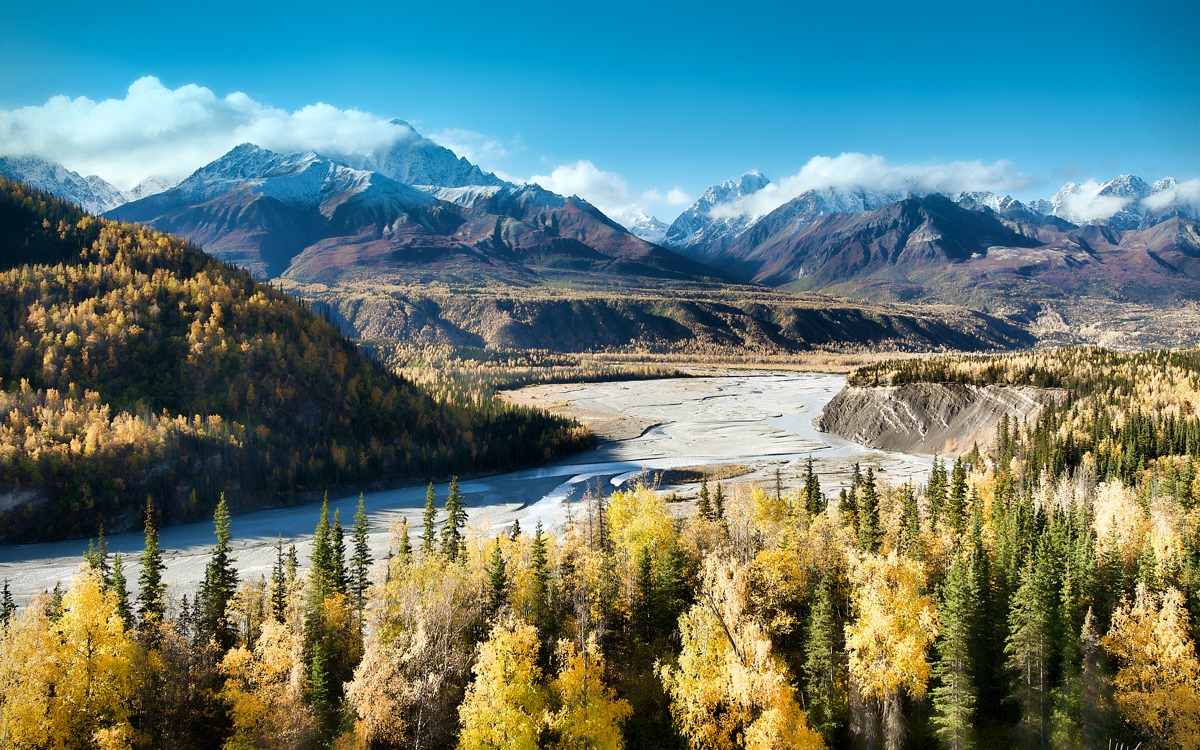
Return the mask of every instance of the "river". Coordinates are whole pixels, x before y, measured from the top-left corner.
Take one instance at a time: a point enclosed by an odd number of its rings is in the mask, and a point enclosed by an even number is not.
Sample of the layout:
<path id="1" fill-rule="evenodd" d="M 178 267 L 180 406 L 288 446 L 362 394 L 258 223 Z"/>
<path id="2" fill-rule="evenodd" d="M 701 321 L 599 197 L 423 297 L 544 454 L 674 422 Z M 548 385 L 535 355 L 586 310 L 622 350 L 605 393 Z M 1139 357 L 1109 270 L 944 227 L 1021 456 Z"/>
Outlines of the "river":
<path id="1" fill-rule="evenodd" d="M 461 483 L 472 528 L 493 534 L 517 521 L 530 531 L 538 520 L 550 529 L 560 529 L 587 486 L 618 487 L 647 471 L 728 463 L 746 466 L 752 471 L 732 482 L 772 482 L 778 469 L 787 487 L 796 487 L 807 458 L 813 458 L 825 492 L 834 493 L 847 482 L 853 462 L 871 465 L 885 481 L 924 480 L 930 468 L 931 457 L 876 451 L 815 430 L 811 420 L 844 385 L 844 376 L 806 373 L 740 373 L 709 377 L 537 386 L 516 393 L 515 399 L 573 414 L 608 438 L 592 449 L 541 467 L 470 479 Z M 277 537 L 297 547 L 302 564 L 307 563 L 311 535 L 319 516 L 318 504 L 243 513 L 233 516 L 231 526 L 238 569 L 243 579 L 271 574 Z M 15 600 L 22 605 L 38 591 L 69 580 L 80 564 L 87 540 L 0 546 L 0 580 L 7 578 Z M 165 578 L 172 596 L 193 595 L 201 580 L 214 537 L 211 522 L 165 527 L 159 531 L 166 564 Z M 370 542 L 374 559 L 384 559 L 393 540 L 389 529 L 406 516 L 415 534 L 419 529 L 426 487 L 413 486 L 367 494 L 364 501 L 372 527 Z M 138 531 L 108 537 L 109 552 L 122 552 L 131 589 L 135 589 L 143 535 Z M 357 503 L 357 494 L 330 500 L 331 511 L 339 509 L 343 526 L 349 530 Z M 447 485 L 437 486 L 439 507 L 445 500 Z M 695 485 L 675 488 L 683 495 L 694 494 Z"/>

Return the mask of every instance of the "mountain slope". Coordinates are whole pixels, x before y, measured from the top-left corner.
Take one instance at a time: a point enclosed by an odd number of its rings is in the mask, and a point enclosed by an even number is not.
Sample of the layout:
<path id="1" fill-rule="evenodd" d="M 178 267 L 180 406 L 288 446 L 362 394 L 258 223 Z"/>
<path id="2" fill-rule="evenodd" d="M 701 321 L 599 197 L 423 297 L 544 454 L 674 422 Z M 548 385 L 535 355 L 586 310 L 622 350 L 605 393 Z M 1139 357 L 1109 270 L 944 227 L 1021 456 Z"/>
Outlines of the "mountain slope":
<path id="1" fill-rule="evenodd" d="M 284 277 L 306 283 L 331 283 L 364 278 L 411 277 L 460 283 L 496 281 L 526 285 L 553 282 L 610 286 L 655 279 L 683 283 L 721 281 L 719 273 L 638 238 L 579 198 L 564 198 L 534 185 L 425 186 L 421 191 L 378 172 L 356 169 L 315 153 L 277 154 L 245 143 L 206 166 L 171 190 L 118 207 L 109 216 L 149 224 L 197 242 L 219 257 L 249 269 L 260 278 Z"/>
<path id="2" fill-rule="evenodd" d="M 180 240 L 152 229 L 93 219 L 65 202 L 0 179 L 0 210 L 31 228 L 52 220 L 55 228 L 34 245 L 62 237 L 52 264 L 12 266 L 0 274 L 0 360 L 6 363 L 0 409 L 0 536 L 9 541 L 36 535 L 45 538 L 126 528 L 135 522 L 148 494 L 171 522 L 205 516 L 223 491 L 236 508 L 289 501 L 299 494 L 344 485 L 529 463 L 578 444 L 580 437 L 563 421 L 536 414 L 440 403 L 374 363 L 309 308 Z"/>
<path id="3" fill-rule="evenodd" d="M 126 202 L 128 198 L 119 190 L 96 175 L 83 177 L 59 164 L 49 162 L 37 157 L 18 157 L 0 156 L 0 177 L 23 183 L 73 203 L 92 213 L 102 213 Z"/>
<path id="4" fill-rule="evenodd" d="M 756 215 L 743 205 L 747 198 L 768 187 L 772 182 L 756 170 L 744 174 L 739 178 L 710 187 L 690 206 L 675 219 L 668 229 L 663 241 L 663 245 L 703 261 L 718 255 L 743 231 L 752 224 Z"/>

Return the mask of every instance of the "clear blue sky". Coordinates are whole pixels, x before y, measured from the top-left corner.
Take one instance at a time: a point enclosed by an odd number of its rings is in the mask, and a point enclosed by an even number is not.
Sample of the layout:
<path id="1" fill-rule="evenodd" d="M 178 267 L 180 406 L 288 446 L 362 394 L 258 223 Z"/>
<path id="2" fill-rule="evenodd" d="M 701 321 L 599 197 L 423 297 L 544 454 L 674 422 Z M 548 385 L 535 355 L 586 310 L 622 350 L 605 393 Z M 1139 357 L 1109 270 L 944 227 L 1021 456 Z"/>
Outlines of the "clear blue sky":
<path id="1" fill-rule="evenodd" d="M 509 153 L 497 163 L 508 174 L 526 176 L 583 159 L 623 177 L 632 193 L 679 186 L 692 197 L 712 183 L 756 167 L 775 179 L 797 172 L 813 155 L 861 152 L 909 163 L 1004 159 L 1042 183 L 1031 194 L 1049 194 L 1067 179 L 1104 179 L 1126 171 L 1147 177 L 1200 177 L 1200 2 L 1046 2 L 828 3 L 817 5 L 732 0 L 726 3 L 417 2 L 355 3 L 164 2 L 160 0 L 114 3 L 65 1 L 7 3 L 0 22 L 0 110 L 42 104 L 53 95 L 119 98 L 139 76 L 156 75 L 169 89 L 195 82 L 221 96 L 240 90 L 259 102 L 292 110 L 318 101 L 411 121 L 424 131 L 464 128 L 498 140 Z"/>

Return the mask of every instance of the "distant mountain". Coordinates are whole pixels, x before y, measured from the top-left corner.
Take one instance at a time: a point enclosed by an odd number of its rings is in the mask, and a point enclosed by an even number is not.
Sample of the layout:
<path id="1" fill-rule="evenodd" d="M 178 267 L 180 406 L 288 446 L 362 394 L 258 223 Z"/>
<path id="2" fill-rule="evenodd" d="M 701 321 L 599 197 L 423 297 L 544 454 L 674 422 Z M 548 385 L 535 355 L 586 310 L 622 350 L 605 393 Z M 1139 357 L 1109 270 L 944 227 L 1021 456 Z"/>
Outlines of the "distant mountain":
<path id="1" fill-rule="evenodd" d="M 626 214 L 614 217 L 629 231 L 636 236 L 648 242 L 662 245 L 670 226 L 654 217 L 648 215 L 640 209 L 634 209 Z"/>
<path id="2" fill-rule="evenodd" d="M 0 156 L 0 176 L 29 185 L 75 204 L 92 213 L 102 213 L 126 202 L 129 198 L 119 190 L 98 176 L 93 175 L 85 177 L 60 165 L 33 156 L 19 157 Z"/>
<path id="3" fill-rule="evenodd" d="M 772 184 L 769 179 L 755 169 L 735 179 L 710 187 L 687 209 L 678 216 L 670 226 L 663 240 L 663 245 L 677 251 L 696 250 L 688 256 L 700 258 L 719 255 L 737 236 L 751 225 L 757 216 L 745 206 L 745 199 Z"/>
<path id="4" fill-rule="evenodd" d="M 404 120 L 394 119 L 389 123 L 396 128 L 398 135 L 394 143 L 385 149 L 374 151 L 342 153 L 331 152 L 327 154 L 331 159 L 353 168 L 378 173 L 398 182 L 410 185 L 446 187 L 483 186 L 498 186 L 510 184 L 492 174 L 485 172 L 475 165 L 446 148 L 423 136 Z"/>
<path id="5" fill-rule="evenodd" d="M 314 152 L 279 154 L 245 143 L 200 169 L 171 190 L 116 208 L 109 216 L 144 223 L 187 237 L 222 258 L 251 270 L 260 278 L 284 277 L 303 282 L 331 283 L 359 278 L 379 279 L 389 275 L 474 283 L 491 280 L 528 285 L 545 283 L 548 279 L 605 286 L 645 283 L 647 279 L 708 283 L 721 280 L 720 273 L 637 238 L 582 199 L 562 197 L 534 185 L 520 186 L 481 177 L 496 184 L 423 186 L 420 190 L 379 172 L 356 168 Z M 422 162 L 421 179 L 434 177 L 430 164 L 453 167 L 452 161 L 438 161 L 446 150 L 419 144 L 414 150 L 393 149 L 373 163 L 395 171 L 404 152 L 437 158 Z M 468 170 L 439 173 L 450 182 L 478 176 Z"/>
<path id="6" fill-rule="evenodd" d="M 1162 178 L 1151 185 L 1139 177 L 1131 175 L 1122 175 L 1108 182 L 1079 184 L 1069 181 L 1049 201 L 1051 213 L 1079 225 L 1096 224 L 1120 230 L 1146 229 L 1174 217 L 1189 219 L 1200 219 L 1200 196 L 1181 196 L 1178 182 L 1172 177 Z"/>

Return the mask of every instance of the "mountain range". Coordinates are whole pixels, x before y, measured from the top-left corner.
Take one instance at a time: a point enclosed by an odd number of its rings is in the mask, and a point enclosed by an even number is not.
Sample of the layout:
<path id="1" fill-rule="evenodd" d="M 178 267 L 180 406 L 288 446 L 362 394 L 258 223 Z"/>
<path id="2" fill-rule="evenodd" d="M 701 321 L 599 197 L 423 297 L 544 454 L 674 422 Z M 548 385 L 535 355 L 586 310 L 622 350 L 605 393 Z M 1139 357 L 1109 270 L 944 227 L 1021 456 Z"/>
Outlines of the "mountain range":
<path id="1" fill-rule="evenodd" d="M 307 297 L 325 298 L 352 319 L 351 311 L 374 310 L 357 328 L 379 328 L 379 303 L 347 305 L 345 286 L 410 295 L 394 314 L 411 319 L 428 283 L 511 288 L 722 290 L 739 283 L 885 303 L 943 303 L 964 305 L 1025 324 L 1055 303 L 1068 318 L 1090 315 L 1081 300 L 1158 306 L 1200 299 L 1200 246 L 1196 200 L 1171 177 L 1150 184 L 1129 174 L 1104 183 L 1068 183 L 1050 199 L 1026 202 L 987 192 L 891 192 L 851 186 L 807 191 L 763 214 L 780 188 L 756 170 L 709 188 L 668 227 L 640 211 L 623 215 L 624 227 L 581 198 L 561 196 L 533 184 L 515 184 L 488 173 L 395 119 L 396 139 L 386 150 L 347 153 L 278 153 L 244 143 L 172 186 L 152 181 L 129 193 L 34 158 L 0 158 L 0 171 L 120 220 L 137 221 L 182 236 L 263 279 L 279 279 Z M 513 342 L 501 323 L 486 330 L 475 325 L 464 340 L 486 343 Z M 426 329 L 457 341 L 457 326 L 441 318 Z M 626 321 L 615 328 L 632 328 L 633 341 L 655 325 Z M 607 314 L 578 311 L 580 326 Z M 696 336 L 695 321 L 710 318 L 690 312 L 688 330 Z M 514 306 L 485 312 L 506 319 Z"/>

